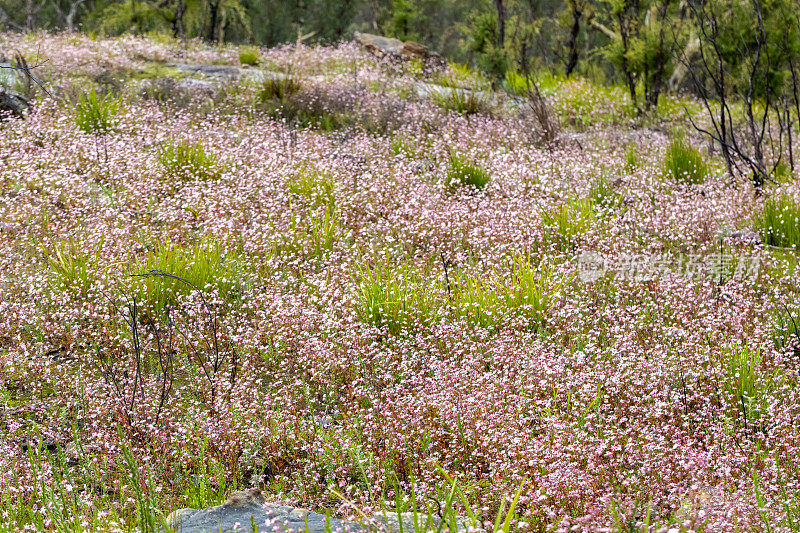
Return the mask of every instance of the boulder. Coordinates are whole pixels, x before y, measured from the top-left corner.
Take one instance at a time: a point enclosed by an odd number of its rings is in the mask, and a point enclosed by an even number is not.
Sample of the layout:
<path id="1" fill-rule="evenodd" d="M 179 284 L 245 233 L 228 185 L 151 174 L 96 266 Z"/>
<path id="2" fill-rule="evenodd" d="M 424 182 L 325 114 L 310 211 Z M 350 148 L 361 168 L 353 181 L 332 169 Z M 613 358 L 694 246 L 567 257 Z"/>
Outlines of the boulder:
<path id="1" fill-rule="evenodd" d="M 372 34 L 355 32 L 354 37 L 357 43 L 370 53 L 380 58 L 388 56 L 398 55 L 398 52 L 403 45 L 403 42 L 395 38 L 391 38 Z"/>
<path id="2" fill-rule="evenodd" d="M 407 60 L 418 59 L 427 62 L 431 62 L 441 64 L 447 63 L 440 55 L 432 51 L 424 45 L 413 41 L 400 41 L 399 39 L 366 33 L 355 32 L 354 37 L 356 42 L 369 52 L 379 58 L 391 58 Z"/>

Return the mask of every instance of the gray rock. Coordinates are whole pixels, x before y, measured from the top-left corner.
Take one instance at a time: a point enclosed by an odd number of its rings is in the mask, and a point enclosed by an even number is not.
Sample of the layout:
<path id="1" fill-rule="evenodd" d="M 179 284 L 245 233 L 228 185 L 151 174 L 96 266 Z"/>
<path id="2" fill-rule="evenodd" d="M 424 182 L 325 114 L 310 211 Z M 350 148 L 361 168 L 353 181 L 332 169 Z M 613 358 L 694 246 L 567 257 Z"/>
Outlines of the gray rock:
<path id="1" fill-rule="evenodd" d="M 343 531 L 354 533 L 388 531 L 394 533 L 400 533 L 400 521 L 402 520 L 404 532 L 412 533 L 425 530 L 436 531 L 440 521 L 438 515 L 417 514 L 418 529 L 414 527 L 414 514 L 409 512 L 400 514 L 392 512 L 388 512 L 375 515 L 369 520 L 370 528 L 359 523 L 333 518 L 304 509 L 286 506 L 266 504 L 264 494 L 259 489 L 249 489 L 244 491 L 232 493 L 221 505 L 200 510 L 185 508 L 173 512 L 166 519 L 167 526 L 178 533 L 224 533 L 238 531 L 252 532 L 254 525 L 258 531 L 281 532 L 292 530 L 301 533 L 321 533 Z M 484 533 L 485 529 L 474 527 L 465 519 L 459 518 L 456 522 L 457 530 L 461 533 Z M 441 529 L 448 532 L 450 527 L 446 523 Z"/>
<path id="2" fill-rule="evenodd" d="M 243 69 L 237 66 L 225 65 L 188 64 L 178 63 L 169 65 L 185 72 L 196 73 L 212 77 L 228 79 L 238 79 L 241 74 Z"/>
<path id="3" fill-rule="evenodd" d="M 10 87 L 16 82 L 18 78 L 17 71 L 13 67 L 15 66 L 10 62 L 6 61 L 2 61 L 0 64 L 0 84 L 5 86 Z"/>
<path id="4" fill-rule="evenodd" d="M 365 532 L 370 530 L 357 523 L 340 520 L 299 508 L 266 504 L 263 493 L 255 488 L 233 493 L 220 505 L 201 510 L 189 509 L 180 509 L 167 516 L 167 526 L 181 533 L 224 533 L 236 531 L 253 531 L 253 525 L 260 531 L 284 531 L 292 530 L 301 532 L 318 533 L 333 531 Z"/>
<path id="5" fill-rule="evenodd" d="M 761 237 L 759 233 L 751 231 L 745 230 L 738 230 L 731 233 L 730 237 L 735 243 L 745 245 L 756 245 L 756 246 L 761 244 Z"/>
<path id="6" fill-rule="evenodd" d="M 398 39 L 365 33 L 355 32 L 354 37 L 356 42 L 369 52 L 381 58 L 388 56 L 397 55 L 404 43 Z"/>

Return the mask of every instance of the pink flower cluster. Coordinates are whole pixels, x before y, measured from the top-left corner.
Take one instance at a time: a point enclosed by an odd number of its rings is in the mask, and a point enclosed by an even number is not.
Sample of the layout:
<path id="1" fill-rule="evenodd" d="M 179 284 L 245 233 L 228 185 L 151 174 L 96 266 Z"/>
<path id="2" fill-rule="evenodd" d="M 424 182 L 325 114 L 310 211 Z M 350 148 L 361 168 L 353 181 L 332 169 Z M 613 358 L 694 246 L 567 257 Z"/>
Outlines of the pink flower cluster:
<path id="1" fill-rule="evenodd" d="M 330 486 L 363 506 L 376 508 L 399 488 L 424 500 L 445 490 L 437 465 L 457 479 L 475 511 L 490 521 L 502 500 L 524 485 L 517 509 L 521 529 L 612 531 L 623 527 L 718 531 L 786 529 L 799 510 L 799 360 L 777 340 L 777 317 L 796 311 L 796 280 L 770 251 L 718 239 L 726 231 L 748 227 L 761 202 L 745 184 L 712 175 L 705 185 L 683 185 L 665 178 L 660 167 L 667 139 L 654 130 L 620 139 L 620 131 L 602 128 L 550 147 L 534 147 L 508 114 L 466 117 L 444 111 L 422 98 L 409 103 L 391 134 L 292 128 L 249 107 L 231 113 L 231 106 L 205 107 L 206 115 L 127 96 L 114 131 L 100 136 L 79 131 L 70 108 L 46 100 L 27 119 L 3 122 L 0 143 L 0 490 L 4 502 L 35 497 L 38 478 L 53 479 L 53 471 L 35 468 L 23 446 L 35 437 L 66 445 L 81 441 L 83 468 L 72 490 L 90 502 L 98 488 L 84 482 L 89 475 L 125 507 L 133 489 L 119 467 L 123 446 L 132 450 L 170 506 L 181 507 L 182 481 L 205 471 L 202 463 L 219 465 L 228 483 L 266 483 L 279 498 L 313 507 L 331 499 Z M 41 51 L 55 77 L 148 61 L 236 61 L 235 50 L 162 44 L 134 37 L 95 42 L 79 35 L 3 36 L 1 45 Z M 452 301 L 469 280 L 510 279 L 510 262 L 517 255 L 551 266 L 559 287 L 539 329 L 512 318 L 491 330 L 454 317 Z M 287 48 L 263 52 L 276 65 L 292 65 L 305 82 L 355 90 L 362 110 L 409 97 L 398 92 L 415 81 L 402 75 L 384 82 L 388 68 L 347 44 L 333 48 Z M 576 276 L 579 253 L 591 252 L 610 259 L 637 254 L 716 254 L 721 248 L 764 264 L 757 280 L 666 276 L 640 281 L 609 275 L 587 284 Z M 364 276 L 375 269 L 417 273 L 407 290 L 425 290 L 436 315 L 397 334 L 363 316 Z M 157 254 L 200 246 L 201 253 L 158 264 L 199 272 L 212 247 L 226 265 L 201 293 L 175 289 L 171 313 L 146 306 L 164 280 L 130 277 L 154 267 Z M 216 156 L 219 178 L 202 180 L 168 175 L 158 156 L 165 142 L 199 143 Z M 594 205 L 592 218 L 562 245 L 551 237 L 574 226 L 555 227 L 547 216 L 593 195 L 604 179 L 610 201 Z M 454 154 L 482 167 L 492 178 L 480 191 L 445 186 L 448 162 Z M 128 306 L 135 297 L 140 305 L 134 340 Z M 631 142 L 640 156 L 638 166 L 626 165 L 625 152 Z"/>

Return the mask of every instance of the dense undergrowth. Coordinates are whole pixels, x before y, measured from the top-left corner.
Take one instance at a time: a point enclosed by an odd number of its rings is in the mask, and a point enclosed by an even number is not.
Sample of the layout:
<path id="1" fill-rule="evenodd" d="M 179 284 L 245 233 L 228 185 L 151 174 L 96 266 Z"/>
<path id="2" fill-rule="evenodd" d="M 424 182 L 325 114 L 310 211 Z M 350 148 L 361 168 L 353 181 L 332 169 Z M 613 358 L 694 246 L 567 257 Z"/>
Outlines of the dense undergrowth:
<path id="1" fill-rule="evenodd" d="M 428 73 L 418 64 L 379 63 L 351 46 L 236 51 L 131 38 L 94 42 L 78 35 L 3 36 L 4 45 L 45 52 L 41 77 L 71 99 L 41 99 L 29 117 L 0 124 L 0 273 L 0 520 L 7 529 L 156 531 L 171 510 L 217 504 L 232 490 L 258 485 L 274 499 L 345 516 L 360 509 L 430 509 L 431 498 L 498 530 L 747 531 L 798 529 L 798 515 L 798 290 L 795 249 L 799 239 L 797 181 L 791 176 L 755 195 L 746 182 L 729 179 L 713 154 L 701 156 L 692 137 L 663 134 L 677 119 L 632 116 L 621 92 L 576 80 L 539 79 L 548 106 L 567 133 L 544 143 L 518 111 L 521 81 L 509 78 L 510 95 L 488 91 L 480 76 L 457 67 Z M 207 85 L 132 78 L 119 90 L 103 85 L 103 73 L 144 72 L 146 63 L 170 61 L 261 65 L 265 76 Z M 762 247 L 731 235 L 760 235 Z M 451 91 L 432 94 L 420 81 Z"/>

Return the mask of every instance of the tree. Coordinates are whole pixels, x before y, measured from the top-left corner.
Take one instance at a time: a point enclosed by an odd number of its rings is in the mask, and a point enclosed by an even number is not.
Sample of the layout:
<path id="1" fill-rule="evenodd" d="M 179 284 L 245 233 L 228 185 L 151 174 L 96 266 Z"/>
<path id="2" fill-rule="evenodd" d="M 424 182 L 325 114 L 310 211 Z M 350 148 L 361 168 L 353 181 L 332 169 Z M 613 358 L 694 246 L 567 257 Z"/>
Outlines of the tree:
<path id="1" fill-rule="evenodd" d="M 675 0 L 603 0 L 607 9 L 601 14 L 607 21 L 607 25 L 596 19 L 591 20 L 592 26 L 609 38 L 610 42 L 604 49 L 605 56 L 618 70 L 622 76 L 628 89 L 632 104 L 639 110 L 637 86 L 641 80 L 643 86 L 645 109 L 650 110 L 656 107 L 659 98 L 673 69 L 673 57 L 682 40 L 681 34 L 677 29 L 677 19 L 672 12 L 676 6 Z"/>
<path id="2" fill-rule="evenodd" d="M 696 34 L 699 62 L 682 55 L 680 59 L 700 91 L 701 99 L 712 122 L 709 129 L 701 127 L 689 116 L 695 128 L 719 144 L 730 175 L 747 173 L 757 190 L 768 180 L 783 160 L 785 139 L 791 138 L 792 122 L 789 101 L 793 100 L 797 109 L 798 80 L 796 69 L 800 39 L 798 27 L 785 21 L 796 14 L 797 6 L 793 0 L 777 0 L 769 3 L 770 11 L 763 10 L 760 0 L 692 0 L 688 5 Z M 735 106 L 742 110 L 734 112 Z"/>
<path id="3" fill-rule="evenodd" d="M 71 32 L 76 30 L 75 20 L 80 8 L 84 7 L 86 0 L 51 0 L 51 4 L 56 11 L 64 26 L 64 28 Z"/>

